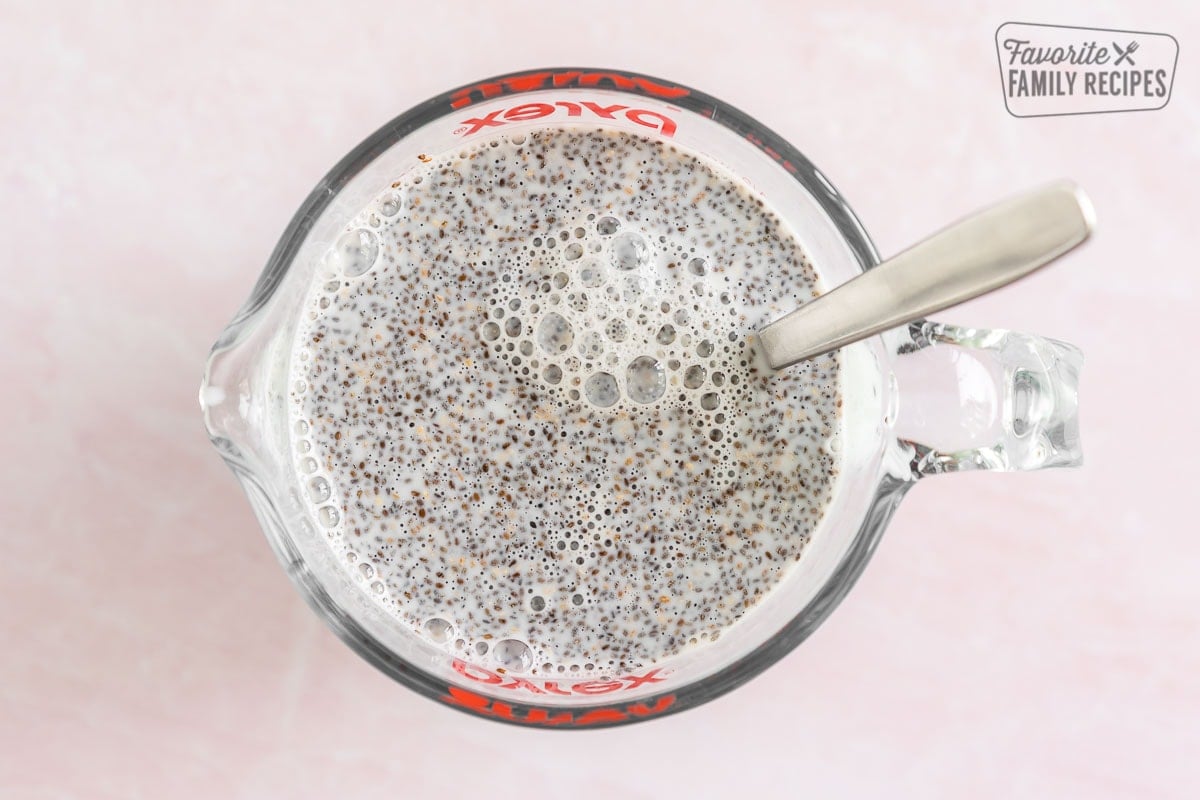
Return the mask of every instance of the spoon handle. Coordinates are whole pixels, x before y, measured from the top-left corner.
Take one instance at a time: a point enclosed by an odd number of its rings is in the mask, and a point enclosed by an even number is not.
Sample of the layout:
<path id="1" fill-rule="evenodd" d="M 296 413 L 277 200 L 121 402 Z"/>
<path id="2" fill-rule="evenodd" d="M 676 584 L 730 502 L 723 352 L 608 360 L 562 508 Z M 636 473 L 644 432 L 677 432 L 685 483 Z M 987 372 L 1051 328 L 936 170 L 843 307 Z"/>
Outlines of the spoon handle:
<path id="1" fill-rule="evenodd" d="M 989 207 L 953 224 L 921 242 L 760 329 L 758 336 L 764 356 L 772 369 L 780 369 L 830 351 L 1002 287 L 1042 267 L 1088 239 L 1094 224 L 1094 213 L 1088 197 L 1072 181 L 1062 180 Z"/>

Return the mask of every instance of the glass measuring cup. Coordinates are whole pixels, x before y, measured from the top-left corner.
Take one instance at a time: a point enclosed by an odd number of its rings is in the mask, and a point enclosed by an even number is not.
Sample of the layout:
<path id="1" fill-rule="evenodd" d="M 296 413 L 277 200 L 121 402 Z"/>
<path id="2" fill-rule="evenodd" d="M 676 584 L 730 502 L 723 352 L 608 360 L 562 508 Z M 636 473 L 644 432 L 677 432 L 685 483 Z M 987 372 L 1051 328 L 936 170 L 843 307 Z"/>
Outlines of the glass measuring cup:
<path id="1" fill-rule="evenodd" d="M 200 398 L 210 436 L 241 482 L 278 556 L 309 603 L 349 645 L 395 680 L 424 695 L 481 716 L 521 724 L 565 729 L 628 723 L 686 709 L 733 689 L 793 649 L 824 620 L 853 584 L 905 492 L 925 475 L 969 469 L 1007 470 L 1076 465 L 1080 461 L 1075 402 L 1080 353 L 1069 345 L 1023 334 L 967 329 L 924 321 L 843 348 L 842 476 L 825 516 L 802 557 L 771 595 L 713 643 L 688 650 L 641 670 L 603 676 L 529 677 L 504 672 L 484 658 L 449 651 L 418 636 L 373 601 L 363 583 L 336 561 L 304 497 L 287 406 L 288 364 L 304 296 L 316 265 L 350 220 L 384 187 L 421 161 L 481 137 L 554 125 L 600 126 L 670 140 L 722 164 L 761 197 L 796 234 L 825 280 L 835 286 L 878 263 L 878 256 L 854 214 L 825 177 L 791 146 L 749 117 L 697 91 L 670 82 L 616 71 L 576 68 L 526 71 L 456 89 L 412 109 L 367 139 L 327 175 L 296 213 L 247 302 L 213 346 Z"/>

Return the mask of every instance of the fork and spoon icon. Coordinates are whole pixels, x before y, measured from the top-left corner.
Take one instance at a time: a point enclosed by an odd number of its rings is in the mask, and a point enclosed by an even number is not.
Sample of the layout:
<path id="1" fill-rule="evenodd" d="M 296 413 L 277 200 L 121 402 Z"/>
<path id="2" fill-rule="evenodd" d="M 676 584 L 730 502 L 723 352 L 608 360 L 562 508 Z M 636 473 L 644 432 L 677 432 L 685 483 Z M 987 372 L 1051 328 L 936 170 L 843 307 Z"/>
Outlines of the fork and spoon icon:
<path id="1" fill-rule="evenodd" d="M 1132 66 L 1137 66 L 1131 56 L 1139 47 L 1137 40 L 1133 40 L 1123 49 L 1115 42 L 1111 43 L 1118 56 L 1113 65 L 1114 67 L 1120 65 L 1126 61 Z"/>

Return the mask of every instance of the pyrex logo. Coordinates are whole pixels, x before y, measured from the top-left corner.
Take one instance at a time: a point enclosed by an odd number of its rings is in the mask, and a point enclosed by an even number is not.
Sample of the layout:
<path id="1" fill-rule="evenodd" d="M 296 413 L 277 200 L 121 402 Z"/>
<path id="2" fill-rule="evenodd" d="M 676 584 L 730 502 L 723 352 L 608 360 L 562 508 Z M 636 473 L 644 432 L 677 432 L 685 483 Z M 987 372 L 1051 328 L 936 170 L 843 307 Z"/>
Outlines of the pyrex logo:
<path id="1" fill-rule="evenodd" d="M 600 724 L 610 724 L 643 718 L 660 714 L 675 704 L 675 695 L 660 696 L 651 701 L 634 703 L 626 705 L 598 708 L 578 713 L 568 709 L 533 707 L 522 709 L 501 701 L 492 699 L 459 687 L 449 686 L 447 695 L 440 698 L 443 702 L 481 715 L 512 722 L 530 725 L 581 727 Z"/>
<path id="2" fill-rule="evenodd" d="M 448 685 L 447 693 L 439 698 L 442 702 L 485 716 L 526 725 L 579 727 L 622 722 L 658 715 L 673 707 L 677 698 L 672 694 L 660 695 L 646 701 L 622 703 L 576 711 L 571 709 L 516 705 L 482 695 L 462 687 Z M 565 682 L 557 681 L 533 681 L 500 674 L 456 659 L 453 663 L 454 670 L 469 680 L 495 688 L 544 695 L 605 695 L 663 682 L 665 673 L 660 669 L 652 669 L 641 675 L 632 674 L 610 679 Z"/>
<path id="3" fill-rule="evenodd" d="M 577 695 L 596 695 L 629 690 L 663 682 L 666 673 L 660 668 L 652 669 L 642 675 L 627 675 L 614 679 L 592 680 L 564 682 L 560 681 L 540 681 L 536 682 L 511 676 L 503 676 L 496 672 L 456 659 L 452 662 L 454 670 L 470 680 L 503 689 L 527 691 L 536 694 L 550 694 L 562 696 Z"/>
<path id="4" fill-rule="evenodd" d="M 591 101 L 570 102 L 565 100 L 552 103 L 527 103 L 491 112 L 481 116 L 465 119 L 453 133 L 466 137 L 474 134 L 486 128 L 500 127 L 512 122 L 528 121 L 557 115 L 569 118 L 583 118 L 613 120 L 621 118 L 638 125 L 652 129 L 665 137 L 673 136 L 678 127 L 673 119 L 659 112 L 620 104 Z"/>
<path id="5" fill-rule="evenodd" d="M 608 84 L 616 89 L 641 93 L 667 100 L 681 98 L 690 94 L 690 90 L 684 87 L 666 85 L 644 77 L 608 71 L 563 70 L 558 72 L 542 71 L 507 76 L 461 88 L 450 94 L 451 108 L 460 109 L 475 102 L 476 98 L 489 99 L 503 95 L 532 91 L 547 87 L 556 88 L 575 86 L 586 88 L 600 88 Z"/>

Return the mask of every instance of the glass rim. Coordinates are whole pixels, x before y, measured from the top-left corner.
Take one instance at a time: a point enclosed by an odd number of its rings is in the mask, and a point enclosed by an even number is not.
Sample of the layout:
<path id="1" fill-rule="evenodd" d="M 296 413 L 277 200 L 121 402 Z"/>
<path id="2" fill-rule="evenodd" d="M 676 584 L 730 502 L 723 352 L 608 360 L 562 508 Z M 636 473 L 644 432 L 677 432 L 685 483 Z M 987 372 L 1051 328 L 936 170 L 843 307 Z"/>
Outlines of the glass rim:
<path id="1" fill-rule="evenodd" d="M 339 161 L 312 190 L 294 214 L 272 252 L 249 297 L 214 346 L 214 351 L 232 340 L 242 324 L 265 305 L 283 279 L 313 225 L 344 187 L 374 160 L 411 133 L 474 102 L 473 92 L 485 98 L 577 88 L 574 81 L 583 75 L 595 79 L 587 86 L 597 91 L 647 96 L 663 101 L 662 88 L 671 87 L 670 104 L 720 124 L 745 138 L 774 160 L 808 192 L 832 222 L 863 271 L 881 262 L 877 251 L 854 212 L 830 182 L 804 155 L 779 135 L 735 107 L 685 85 L 645 75 L 604 68 L 553 67 L 507 73 L 450 89 L 405 111 L 376 130 Z M 466 713 L 528 728 L 540 721 L 555 730 L 590 730 L 663 717 L 707 703 L 749 681 L 801 644 L 832 612 L 850 590 L 865 567 L 909 482 L 883 474 L 856 533 L 840 562 L 814 596 L 770 639 L 709 675 L 636 702 L 656 709 L 653 716 L 602 717 L 584 726 L 552 723 L 568 712 L 573 719 L 614 709 L 613 701 L 565 706 L 541 706 L 514 698 L 503 700 L 506 713 L 470 707 L 454 696 L 454 686 L 398 656 L 377 639 L 334 599 L 306 561 L 277 516 L 266 532 L 292 580 L 308 604 L 342 640 L 363 659 L 408 689 Z M 254 505 L 273 512 L 272 501 L 256 480 L 229 460 Z"/>

